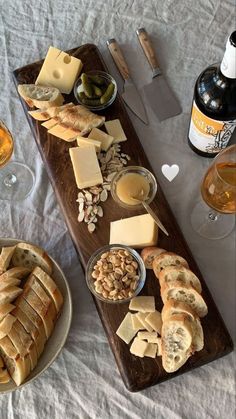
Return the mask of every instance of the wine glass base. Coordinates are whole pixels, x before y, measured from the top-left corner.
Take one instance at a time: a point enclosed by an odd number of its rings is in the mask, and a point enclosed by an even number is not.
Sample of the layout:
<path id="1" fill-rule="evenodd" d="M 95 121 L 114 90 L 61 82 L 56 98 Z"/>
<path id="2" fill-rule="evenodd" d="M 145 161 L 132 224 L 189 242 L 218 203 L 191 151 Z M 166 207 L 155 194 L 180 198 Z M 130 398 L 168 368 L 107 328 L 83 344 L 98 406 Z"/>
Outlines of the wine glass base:
<path id="1" fill-rule="evenodd" d="M 194 208 L 191 215 L 191 223 L 194 230 L 200 235 L 205 238 L 212 239 L 219 239 L 223 238 L 227 236 L 234 230 L 235 226 L 235 214 L 222 214 L 215 211 L 210 208 L 203 202 L 198 202 Z"/>
<path id="2" fill-rule="evenodd" d="M 35 177 L 33 173 L 29 167 L 22 163 L 14 161 L 9 163 L 4 167 L 0 169 L 0 199 L 2 200 L 19 201 L 23 200 L 29 196 L 33 188 L 35 181 Z"/>

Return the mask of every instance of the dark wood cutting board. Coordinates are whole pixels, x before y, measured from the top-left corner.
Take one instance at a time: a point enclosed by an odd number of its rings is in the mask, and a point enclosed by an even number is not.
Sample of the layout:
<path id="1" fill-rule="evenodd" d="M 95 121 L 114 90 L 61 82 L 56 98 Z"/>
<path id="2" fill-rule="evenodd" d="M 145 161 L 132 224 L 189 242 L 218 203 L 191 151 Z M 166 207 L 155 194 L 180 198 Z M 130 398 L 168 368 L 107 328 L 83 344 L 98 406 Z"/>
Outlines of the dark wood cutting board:
<path id="1" fill-rule="evenodd" d="M 141 390 L 183 373 L 214 360 L 232 351 L 233 343 L 209 291 L 174 217 L 162 191 L 158 183 L 157 195 L 152 205 L 169 232 L 169 238 L 159 231 L 159 247 L 175 252 L 187 259 L 191 270 L 201 279 L 203 290 L 203 296 L 208 306 L 209 313 L 202 321 L 205 339 L 204 349 L 192 356 L 180 370 L 172 374 L 166 373 L 162 367 L 161 358 L 139 358 L 130 354 L 129 348 L 115 333 L 128 310 L 128 304 L 111 305 L 94 299 L 95 303 L 120 372 L 126 387 L 131 391 Z M 87 225 L 77 222 L 78 212 L 78 205 L 76 201 L 78 192 L 75 181 L 68 150 L 75 143 L 67 143 L 47 134 L 47 130 L 27 114 L 28 107 L 22 99 L 22 105 L 47 171 L 76 250 L 78 254 L 84 269 L 89 258 L 96 249 L 109 243 L 109 225 L 111 221 L 143 213 L 143 211 L 130 211 L 118 207 L 111 197 L 103 205 L 104 217 L 98 221 L 98 229 L 92 234 L 88 234 Z M 114 103 L 102 113 L 108 120 L 119 118 L 128 139 L 122 146 L 122 151 L 129 154 L 131 158 L 130 164 L 140 165 L 152 170 L 127 113 L 122 100 L 118 95 Z M 96 70 L 108 70 L 96 46 L 92 44 L 86 44 L 78 50 L 70 50 L 71 54 L 75 53 L 84 63 L 83 71 Z M 42 65 L 42 60 L 14 71 L 14 81 L 16 86 L 22 83 L 34 83 Z M 161 310 L 162 306 L 159 290 L 159 284 L 152 271 L 147 271 L 147 278 L 142 294 L 155 296 L 157 310 Z M 73 94 L 66 97 L 66 102 L 75 101 Z"/>

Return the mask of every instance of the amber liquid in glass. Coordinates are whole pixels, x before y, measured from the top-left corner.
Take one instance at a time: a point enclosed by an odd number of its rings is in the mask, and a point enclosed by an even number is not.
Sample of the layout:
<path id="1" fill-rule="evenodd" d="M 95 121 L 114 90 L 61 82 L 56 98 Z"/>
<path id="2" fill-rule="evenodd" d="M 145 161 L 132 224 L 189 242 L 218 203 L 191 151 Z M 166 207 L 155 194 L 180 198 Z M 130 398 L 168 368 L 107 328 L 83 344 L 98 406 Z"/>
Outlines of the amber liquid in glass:
<path id="1" fill-rule="evenodd" d="M 145 200 L 148 196 L 150 190 L 150 186 L 148 180 L 143 175 L 136 173 L 127 173 L 117 181 L 116 192 L 120 200 L 126 204 L 131 205 L 137 205 L 137 200 Z"/>
<path id="2" fill-rule="evenodd" d="M 13 141 L 12 137 L 10 133 L 4 125 L 0 122 L 0 167 L 6 164 L 9 160 L 10 159 L 13 152 Z"/>
<path id="3" fill-rule="evenodd" d="M 217 211 L 222 213 L 231 214 L 236 212 L 236 163 L 232 163 L 219 163 L 210 167 L 203 181 L 201 189 L 202 196 L 205 202 L 212 208 Z"/>

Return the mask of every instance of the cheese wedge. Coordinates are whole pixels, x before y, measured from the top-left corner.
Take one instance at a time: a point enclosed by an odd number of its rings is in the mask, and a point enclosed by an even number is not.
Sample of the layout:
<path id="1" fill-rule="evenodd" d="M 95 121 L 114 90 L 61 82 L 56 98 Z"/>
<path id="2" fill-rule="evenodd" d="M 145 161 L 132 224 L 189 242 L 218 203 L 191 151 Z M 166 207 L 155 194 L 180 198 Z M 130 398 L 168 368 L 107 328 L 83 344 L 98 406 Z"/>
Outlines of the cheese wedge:
<path id="1" fill-rule="evenodd" d="M 132 325 L 134 330 L 137 331 L 141 330 L 143 329 L 143 325 L 139 320 L 136 315 L 137 314 L 131 314 Z"/>
<path id="2" fill-rule="evenodd" d="M 145 320 L 160 336 L 161 334 L 162 322 L 161 313 L 155 310 L 154 312 L 148 314 Z"/>
<path id="3" fill-rule="evenodd" d="M 158 232 L 158 228 L 152 217 L 148 214 L 143 214 L 145 215 L 141 215 L 123 219 L 116 221 L 110 222 L 110 244 L 123 244 L 131 247 L 138 248 L 143 248 L 149 246 L 153 246 L 157 244 Z"/>
<path id="4" fill-rule="evenodd" d="M 136 334 L 136 330 L 133 329 L 133 326 L 131 317 L 131 313 L 128 312 L 123 320 L 120 325 L 116 332 L 116 333 L 125 343 L 129 344 L 132 339 Z"/>
<path id="5" fill-rule="evenodd" d="M 141 323 L 143 326 L 143 328 L 150 332 L 154 331 L 153 330 L 151 326 L 145 321 L 145 319 L 147 315 L 147 313 L 138 312 L 136 315 L 138 319 Z"/>
<path id="6" fill-rule="evenodd" d="M 100 184 L 103 182 L 103 178 L 101 172 L 96 153 L 95 147 L 90 145 L 85 147 L 78 147 L 70 148 L 69 151 L 73 167 L 75 177 L 77 186 L 80 189 L 82 189 Z"/>
<path id="7" fill-rule="evenodd" d="M 107 151 L 112 144 L 114 140 L 114 136 L 113 138 L 112 136 L 97 128 L 93 128 L 88 136 L 88 138 L 99 141 L 101 144 L 101 150 L 106 151 Z"/>
<path id="8" fill-rule="evenodd" d="M 63 93 L 69 94 L 71 91 L 77 78 L 81 71 L 82 67 L 82 63 L 80 59 L 73 57 L 62 51 L 54 47 L 50 46 L 43 64 L 35 84 L 38 85 L 48 86 L 52 86 L 56 87 Z"/>
<path id="9" fill-rule="evenodd" d="M 108 133 L 108 134 L 114 138 L 113 142 L 114 144 L 116 143 L 123 142 L 127 140 L 127 138 L 122 127 L 119 119 L 114 119 L 116 120 L 113 120 L 105 122 L 105 126 Z"/>
<path id="10" fill-rule="evenodd" d="M 135 338 L 130 348 L 130 352 L 135 355 L 143 358 L 146 350 L 148 346 L 148 342 L 141 340 L 137 338 Z"/>
<path id="11" fill-rule="evenodd" d="M 158 349 L 158 345 L 154 343 L 148 343 L 147 347 L 145 351 L 144 356 L 149 356 L 147 357 L 155 358 L 157 354 Z"/>

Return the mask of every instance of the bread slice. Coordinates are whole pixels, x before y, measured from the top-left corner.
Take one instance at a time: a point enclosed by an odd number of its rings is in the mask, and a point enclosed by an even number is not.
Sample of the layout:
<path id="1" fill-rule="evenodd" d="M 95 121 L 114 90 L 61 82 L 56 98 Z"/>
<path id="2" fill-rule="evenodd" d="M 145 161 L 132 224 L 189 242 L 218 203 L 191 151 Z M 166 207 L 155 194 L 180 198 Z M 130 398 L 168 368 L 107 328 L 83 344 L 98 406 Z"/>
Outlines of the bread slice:
<path id="1" fill-rule="evenodd" d="M 30 288 L 26 288 L 28 289 L 24 289 L 22 296 L 27 302 L 40 317 L 42 320 L 44 326 L 47 339 L 49 338 L 53 330 L 54 326 L 53 321 L 50 314 L 48 310 L 48 305 L 46 308 L 42 302 L 35 292 Z"/>
<path id="2" fill-rule="evenodd" d="M 146 269 L 151 269 L 154 267 L 152 266 L 154 258 L 158 256 L 164 252 L 166 252 L 166 250 L 153 246 L 152 246 L 144 248 L 141 252 L 141 256 L 144 262 Z"/>
<path id="3" fill-rule="evenodd" d="M 60 106 L 64 103 L 64 99 L 58 88 L 50 87 L 40 86 L 32 84 L 22 84 L 17 87 L 19 95 L 25 100 L 29 107 L 36 107 L 44 110 L 50 107 Z"/>
<path id="4" fill-rule="evenodd" d="M 0 384 L 5 384 L 9 382 L 11 378 L 6 368 L 1 368 L 0 371 Z"/>
<path id="5" fill-rule="evenodd" d="M 172 373 L 176 371 L 185 363 L 192 353 L 192 331 L 191 324 L 188 317 L 184 314 L 177 314 L 172 316 L 163 323 L 161 336 L 162 342 L 162 363 L 163 367 L 168 373 Z"/>
<path id="6" fill-rule="evenodd" d="M 12 311 L 15 307 L 14 305 L 10 303 L 5 303 L 7 304 L 0 305 L 0 323 L 4 318 L 5 316 L 11 312 L 12 312 Z"/>
<path id="7" fill-rule="evenodd" d="M 198 293 L 202 293 L 202 289 L 200 281 L 196 275 L 191 271 L 183 266 L 178 267 L 168 266 L 161 270 L 159 274 L 159 282 L 161 287 L 163 287 L 165 283 L 170 283 L 174 281 L 178 282 L 181 285 L 190 285 L 194 288 L 195 288 Z"/>
<path id="8" fill-rule="evenodd" d="M 30 349 L 34 344 L 34 342 L 30 334 L 28 333 L 27 332 L 19 320 L 16 317 L 16 320 L 13 325 L 12 330 L 13 330 L 18 333 L 20 339 L 23 345 L 27 352 L 28 353 Z"/>
<path id="9" fill-rule="evenodd" d="M 158 279 L 159 275 L 162 269 L 168 266 L 176 266 L 178 267 L 182 265 L 183 266 L 187 268 L 189 268 L 187 261 L 182 257 L 174 253 L 170 252 L 164 252 L 158 256 L 155 257 L 153 261 L 153 269 L 155 274 Z"/>
<path id="10" fill-rule="evenodd" d="M 11 246 L 9 247 L 3 247 L 0 254 L 0 274 L 4 273 L 7 270 L 14 252 L 15 250 L 15 246 Z"/>
<path id="11" fill-rule="evenodd" d="M 55 322 L 57 317 L 57 312 L 55 304 L 52 298 L 48 296 L 48 295 L 44 289 L 43 286 L 36 277 L 32 274 L 31 275 L 24 286 L 24 290 L 29 288 L 33 290 L 35 292 L 46 308 L 53 322 Z"/>
<path id="12" fill-rule="evenodd" d="M 33 275 L 38 279 L 44 290 L 54 302 L 56 307 L 57 313 L 59 313 L 62 307 L 63 303 L 63 297 L 61 293 L 53 279 L 39 267 L 37 267 L 32 271 L 32 275 Z"/>
<path id="13" fill-rule="evenodd" d="M 41 121 L 45 121 L 51 118 L 53 118 L 57 116 L 61 111 L 73 106 L 75 106 L 72 102 L 61 106 L 57 106 L 51 107 L 45 110 L 38 109 L 33 111 L 28 111 L 29 114 L 36 120 Z"/>
<path id="14" fill-rule="evenodd" d="M 199 319 L 194 312 L 190 307 L 188 304 L 178 301 L 172 300 L 168 300 L 165 304 L 162 310 L 162 318 L 163 322 L 167 320 L 172 316 L 178 314 L 183 314 L 187 315 L 190 321 L 192 330 L 192 346 L 194 351 L 200 351 L 204 346 L 204 339 L 203 330 Z"/>
<path id="15" fill-rule="evenodd" d="M 1 356 L 0 357 L 0 368 L 4 368 L 4 364 L 5 365 Z"/>
<path id="16" fill-rule="evenodd" d="M 22 289 L 15 286 L 10 286 L 2 291 L 1 290 L 0 297 L 0 305 L 8 303 L 10 303 L 16 299 L 22 292 Z"/>
<path id="17" fill-rule="evenodd" d="M 18 243 L 12 258 L 12 264 L 15 266 L 22 266 L 32 270 L 34 267 L 39 266 L 49 274 L 53 273 L 52 272 L 52 263 L 49 257 L 45 251 L 41 248 L 37 246 L 25 243 Z"/>
<path id="18" fill-rule="evenodd" d="M 0 276 L 0 283 L 11 277 L 16 277 L 14 278 L 22 279 L 26 277 L 31 271 L 30 269 L 23 267 L 16 267 L 9 269 L 4 273 L 1 275 Z"/>
<path id="19" fill-rule="evenodd" d="M 171 299 L 177 301 L 183 302 L 188 304 L 192 310 L 196 313 L 197 316 L 202 317 L 206 315 L 208 311 L 207 306 L 204 300 L 200 294 L 192 287 L 188 285 L 184 285 L 180 286 L 178 282 L 166 283 L 161 289 L 161 296 L 164 304 Z"/>
<path id="20" fill-rule="evenodd" d="M 18 278 L 10 277 L 9 278 L 5 280 L 0 282 L 0 293 L 7 288 L 14 286 L 18 286 L 21 282 Z"/>
<path id="21" fill-rule="evenodd" d="M 21 357 L 25 357 L 26 356 L 28 352 L 26 347 L 23 345 L 17 330 L 16 329 L 12 327 L 10 333 L 9 331 L 8 336 L 14 346 L 18 352 Z"/>
<path id="22" fill-rule="evenodd" d="M 9 334 L 12 328 L 14 321 L 15 323 L 16 318 L 10 314 L 7 314 L 4 318 L 0 323 L 0 339 L 4 338 L 5 336 Z"/>

